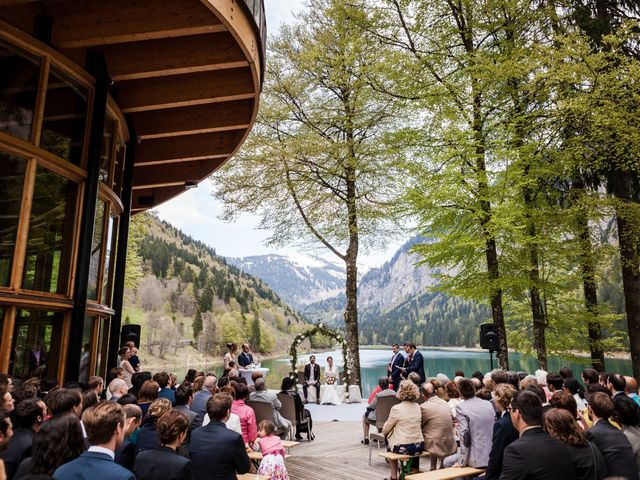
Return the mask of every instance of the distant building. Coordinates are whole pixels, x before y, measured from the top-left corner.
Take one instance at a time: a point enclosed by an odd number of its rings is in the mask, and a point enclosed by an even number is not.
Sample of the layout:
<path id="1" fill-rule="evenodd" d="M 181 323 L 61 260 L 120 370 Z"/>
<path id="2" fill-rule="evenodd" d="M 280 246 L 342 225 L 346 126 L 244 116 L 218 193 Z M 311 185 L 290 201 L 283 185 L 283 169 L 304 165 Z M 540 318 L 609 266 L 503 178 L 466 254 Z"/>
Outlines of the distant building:
<path id="1" fill-rule="evenodd" d="M 19 379 L 37 376 L 71 380 L 104 373 L 115 363 L 120 331 L 125 260 L 130 215 L 152 208 L 196 185 L 230 158 L 245 139 L 256 116 L 263 72 L 266 31 L 263 0 L 7 0 L 0 3 L 0 371 Z"/>

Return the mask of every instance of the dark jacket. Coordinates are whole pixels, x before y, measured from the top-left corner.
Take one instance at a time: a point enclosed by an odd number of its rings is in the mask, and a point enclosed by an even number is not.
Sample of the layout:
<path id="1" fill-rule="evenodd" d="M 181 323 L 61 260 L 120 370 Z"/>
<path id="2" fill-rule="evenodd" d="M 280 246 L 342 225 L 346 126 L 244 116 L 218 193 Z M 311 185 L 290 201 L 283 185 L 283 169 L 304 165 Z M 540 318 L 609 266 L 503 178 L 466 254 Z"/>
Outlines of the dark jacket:
<path id="1" fill-rule="evenodd" d="M 503 458 L 505 449 L 512 443 L 519 438 L 519 433 L 514 427 L 509 413 L 505 413 L 493 426 L 492 446 L 489 458 L 485 480 L 495 480 L 499 479 L 503 466 Z"/>
<path id="2" fill-rule="evenodd" d="M 245 367 L 253 363 L 253 358 L 251 353 L 246 353 L 243 351 L 238 357 L 238 363 L 241 367 Z"/>
<path id="3" fill-rule="evenodd" d="M 392 383 L 396 392 L 398 389 L 398 387 L 401 380 L 403 371 L 399 368 L 404 366 L 405 359 L 401 352 L 398 352 L 394 359 L 392 356 L 393 361 L 390 366 L 391 370 L 390 374 Z"/>
<path id="4" fill-rule="evenodd" d="M 503 466 L 500 480 L 568 480 L 575 478 L 574 468 L 569 449 L 564 443 L 543 431 L 541 427 L 537 427 L 524 432 L 520 438 L 509 445 L 504 452 Z"/>
<path id="5" fill-rule="evenodd" d="M 417 372 L 420 376 L 420 380 L 421 384 L 425 382 L 426 378 L 424 368 L 424 362 L 422 354 L 416 350 L 413 355 L 410 362 L 408 356 L 405 362 L 405 368 L 406 366 L 405 375 L 405 379 L 412 372 Z"/>
<path id="6" fill-rule="evenodd" d="M 631 445 L 624 433 L 616 428 L 607 420 L 600 420 L 587 431 L 587 438 L 599 448 L 604 458 L 608 477 L 621 477 L 636 480 L 638 476 L 635 459 Z"/>
<path id="7" fill-rule="evenodd" d="M 31 455 L 31 449 L 35 433 L 35 432 L 32 428 L 20 427 L 15 430 L 13 436 L 9 441 L 7 449 L 0 454 L 0 458 L 4 461 L 6 474 L 9 480 L 13 478 L 20 464 L 23 460 Z"/>
<path id="8" fill-rule="evenodd" d="M 134 463 L 136 456 L 137 450 L 137 446 L 131 442 L 129 438 L 125 438 L 121 446 L 116 450 L 115 455 L 115 462 L 129 470 L 133 470 Z"/>
<path id="9" fill-rule="evenodd" d="M 602 480 L 606 475 L 606 468 L 604 459 L 602 454 L 595 444 L 588 442 L 587 445 L 568 445 L 574 465 L 575 471 L 575 480 Z"/>
<path id="10" fill-rule="evenodd" d="M 175 391 L 167 387 L 165 387 L 160 390 L 158 394 L 158 398 L 165 398 L 171 401 L 173 406 L 177 405 L 176 404 L 176 400 Z"/>
<path id="11" fill-rule="evenodd" d="M 137 456 L 133 470 L 138 480 L 192 480 L 192 465 L 190 460 L 179 455 L 172 448 L 161 446 L 154 449 L 142 452 Z"/>
<path id="12" fill-rule="evenodd" d="M 192 433 L 189 453 L 193 468 L 193 480 L 236 480 L 236 473 L 241 474 L 249 472 L 251 464 L 241 435 L 226 428 L 225 423 L 213 419 L 210 423 L 193 431 Z"/>
<path id="13" fill-rule="evenodd" d="M 198 416 L 194 423 L 196 428 L 201 427 L 206 414 L 207 416 L 206 405 L 208 401 L 212 396 L 212 393 L 207 390 L 200 390 L 199 392 L 195 393 L 192 402 L 190 406 L 190 410 L 194 411 Z"/>
<path id="14" fill-rule="evenodd" d="M 54 473 L 54 478 L 61 480 L 136 480 L 135 475 L 131 472 L 113 461 L 108 455 L 101 453 L 87 451 L 77 458 L 59 467 Z"/>
<path id="15" fill-rule="evenodd" d="M 139 453 L 143 451 L 153 449 L 161 445 L 156 428 L 157 418 L 148 416 L 142 421 L 137 439 L 137 452 Z"/>
<path id="16" fill-rule="evenodd" d="M 183 413 L 188 417 L 189 421 L 189 427 L 187 432 L 187 436 L 185 440 L 178 450 L 179 454 L 187 458 L 188 458 L 188 454 L 190 441 L 191 432 L 200 425 L 197 425 L 198 415 L 187 406 L 185 405 L 181 405 L 174 407 L 174 409 Z"/>
<path id="17" fill-rule="evenodd" d="M 304 370 L 304 378 L 305 382 L 309 382 L 311 375 L 311 364 L 306 364 Z M 319 383 L 320 381 L 320 368 L 318 364 L 314 362 L 314 380 Z"/>

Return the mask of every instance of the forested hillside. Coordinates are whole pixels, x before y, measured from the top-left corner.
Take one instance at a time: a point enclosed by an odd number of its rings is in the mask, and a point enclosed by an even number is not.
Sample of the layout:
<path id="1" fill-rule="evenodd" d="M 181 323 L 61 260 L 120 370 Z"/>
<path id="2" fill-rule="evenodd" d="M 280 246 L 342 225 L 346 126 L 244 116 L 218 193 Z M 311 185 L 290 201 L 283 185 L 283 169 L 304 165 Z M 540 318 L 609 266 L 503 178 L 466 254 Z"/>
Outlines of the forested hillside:
<path id="1" fill-rule="evenodd" d="M 142 273 L 134 289 L 128 289 L 125 304 L 125 322 L 143 324 L 143 347 L 148 352 L 163 358 L 170 352 L 176 352 L 181 348 L 196 348 L 199 352 L 217 355 L 224 351 L 227 342 L 250 342 L 255 351 L 267 353 L 286 352 L 292 337 L 305 325 L 300 317 L 287 305 L 262 281 L 229 264 L 209 246 L 186 235 L 167 223 L 147 214 L 144 224 L 144 233 L 137 243 Z"/>

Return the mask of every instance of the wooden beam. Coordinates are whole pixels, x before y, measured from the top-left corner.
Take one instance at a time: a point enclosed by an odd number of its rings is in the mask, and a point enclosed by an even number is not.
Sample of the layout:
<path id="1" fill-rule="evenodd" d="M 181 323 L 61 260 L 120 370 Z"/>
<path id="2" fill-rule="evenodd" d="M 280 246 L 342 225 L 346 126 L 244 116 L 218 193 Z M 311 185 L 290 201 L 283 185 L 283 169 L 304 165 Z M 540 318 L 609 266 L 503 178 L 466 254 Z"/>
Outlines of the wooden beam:
<path id="1" fill-rule="evenodd" d="M 67 49 L 89 47 L 129 42 L 220 32 L 225 31 L 226 27 L 198 0 L 108 0 L 92 0 L 81 3 L 73 3 L 71 8 L 67 5 L 52 5 L 48 10 L 48 14 L 55 16 L 52 38 L 52 44 L 58 48 Z"/>
<path id="2" fill-rule="evenodd" d="M 227 32 L 216 33 L 174 38 L 143 41 L 112 45 L 103 47 L 110 74 L 116 81 L 130 80 L 216 70 L 244 67 L 249 64 L 242 50 L 236 42 L 232 35 Z"/>
<path id="3" fill-rule="evenodd" d="M 220 158 L 229 156 L 240 142 L 245 132 L 242 130 L 237 131 L 208 133 L 165 138 L 144 140 L 137 146 L 135 164 L 136 168 L 153 165 L 182 162 L 197 159 Z"/>
<path id="4" fill-rule="evenodd" d="M 140 189 L 133 191 L 132 204 L 132 211 L 138 212 L 147 210 L 154 207 L 159 204 L 164 202 L 181 194 L 187 189 L 183 184 L 179 186 L 151 188 Z"/>
<path id="5" fill-rule="evenodd" d="M 207 72 L 203 72 L 142 80 L 127 81 L 119 83 L 119 95 L 118 102 L 124 112 L 128 113 L 230 101 L 254 98 L 259 93 L 255 88 L 249 67 L 228 70 Z"/>
<path id="6" fill-rule="evenodd" d="M 149 139 L 203 133 L 208 133 L 249 128 L 252 121 L 254 104 L 254 100 L 241 100 L 239 101 L 176 108 L 165 111 L 140 112 L 132 115 L 133 121 L 137 135 L 142 139 Z"/>
<path id="7" fill-rule="evenodd" d="M 138 167 L 134 170 L 133 183 L 133 189 L 138 190 L 146 188 L 168 186 L 185 186 L 185 182 L 200 182 L 218 168 L 223 163 L 223 159 L 210 159 L 208 160 L 200 160 L 164 166 L 161 169 L 156 166 L 144 167 Z"/>

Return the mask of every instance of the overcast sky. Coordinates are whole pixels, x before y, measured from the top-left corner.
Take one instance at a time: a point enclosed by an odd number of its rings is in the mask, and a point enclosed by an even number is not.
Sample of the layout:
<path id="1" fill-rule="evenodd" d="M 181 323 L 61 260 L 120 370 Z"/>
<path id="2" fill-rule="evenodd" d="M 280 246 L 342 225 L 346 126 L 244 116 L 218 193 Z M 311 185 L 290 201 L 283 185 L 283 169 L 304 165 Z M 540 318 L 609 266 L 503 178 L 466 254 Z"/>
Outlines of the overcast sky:
<path id="1" fill-rule="evenodd" d="M 160 206 L 154 210 L 160 217 L 194 238 L 214 247 L 219 255 L 238 257 L 271 253 L 287 254 L 296 250 L 292 248 L 275 249 L 264 245 L 264 240 L 269 236 L 269 232 L 256 229 L 258 218 L 248 214 L 243 214 L 233 223 L 223 222 L 217 218 L 221 212 L 221 203 L 211 195 L 212 189 L 210 180 L 205 180 L 195 189 L 189 190 L 176 198 Z M 265 0 L 268 33 L 271 35 L 277 32 L 281 23 L 293 23 L 294 13 L 304 9 L 305 0 Z M 363 266 L 380 265 L 391 257 L 400 244 L 396 243 L 383 252 L 372 252 L 367 256 L 361 256 Z M 329 259 L 336 258 L 321 248 L 314 253 Z"/>

